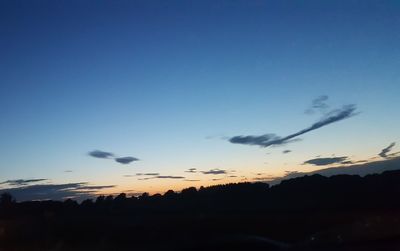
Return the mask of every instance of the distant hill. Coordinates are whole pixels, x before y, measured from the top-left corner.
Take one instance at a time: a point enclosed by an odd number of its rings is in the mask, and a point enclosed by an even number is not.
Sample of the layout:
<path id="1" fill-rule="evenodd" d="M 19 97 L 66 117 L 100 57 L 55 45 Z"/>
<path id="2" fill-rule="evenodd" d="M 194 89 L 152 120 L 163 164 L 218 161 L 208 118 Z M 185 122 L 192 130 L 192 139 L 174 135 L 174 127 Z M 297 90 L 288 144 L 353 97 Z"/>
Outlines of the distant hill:
<path id="1" fill-rule="evenodd" d="M 281 178 L 278 178 L 268 183 L 272 185 L 279 184 L 283 180 L 299 177 L 301 177 L 305 175 L 309 175 L 318 174 L 329 177 L 335 175 L 343 174 L 352 175 L 357 175 L 364 176 L 370 174 L 379 174 L 385 171 L 396 170 L 400 170 L 400 156 L 395 158 L 359 164 L 354 164 L 354 165 L 334 167 L 322 169 L 310 172 L 299 172 L 291 173 Z"/>

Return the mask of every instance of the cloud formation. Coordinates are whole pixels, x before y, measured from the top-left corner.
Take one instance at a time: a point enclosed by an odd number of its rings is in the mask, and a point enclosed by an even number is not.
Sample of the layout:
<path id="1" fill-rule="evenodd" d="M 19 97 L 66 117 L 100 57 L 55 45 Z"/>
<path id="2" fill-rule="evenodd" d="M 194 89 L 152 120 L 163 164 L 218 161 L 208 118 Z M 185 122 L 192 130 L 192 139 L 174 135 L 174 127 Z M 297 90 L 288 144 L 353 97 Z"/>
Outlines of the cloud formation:
<path id="1" fill-rule="evenodd" d="M 292 142 L 296 140 L 295 138 L 301 135 L 320 128 L 330 124 L 349 118 L 356 115 L 356 105 L 346 105 L 341 108 L 333 110 L 323 116 L 320 120 L 313 124 L 309 127 L 301 130 L 297 132 L 284 137 L 281 137 L 274 134 L 266 134 L 258 136 L 248 135 L 250 136 L 234 136 L 228 140 L 232 143 L 239 144 L 252 145 L 256 145 L 261 147 L 265 147 L 283 145 Z"/>
<path id="2" fill-rule="evenodd" d="M 158 175 L 156 176 L 148 177 L 137 179 L 139 180 L 143 180 L 158 179 L 185 179 L 185 177 L 181 176 L 165 175 Z"/>
<path id="3" fill-rule="evenodd" d="M 212 169 L 208 171 L 201 171 L 201 173 L 208 175 L 216 175 L 223 174 L 227 174 L 227 171 L 226 170 L 218 169 Z"/>
<path id="4" fill-rule="evenodd" d="M 327 101 L 329 97 L 326 95 L 322 95 L 313 100 L 311 106 L 304 112 L 307 114 L 312 114 L 316 111 L 323 113 L 329 108 L 329 105 L 325 102 Z"/>
<path id="5" fill-rule="evenodd" d="M 320 158 L 316 158 L 305 161 L 303 164 L 309 164 L 318 166 L 322 166 L 327 165 L 340 163 L 343 164 L 349 164 L 345 162 L 349 162 L 347 160 L 348 157 L 344 156 L 342 157 L 334 157 Z"/>
<path id="6" fill-rule="evenodd" d="M 162 179 L 183 179 L 186 178 L 182 176 L 178 176 L 162 175 L 158 175 L 160 176 L 156 176 L 153 178 Z"/>
<path id="7" fill-rule="evenodd" d="M 292 152 L 291 150 L 285 150 L 281 152 L 284 154 L 286 154 Z"/>
<path id="8" fill-rule="evenodd" d="M 114 156 L 114 154 L 113 153 L 97 150 L 95 150 L 88 153 L 88 154 L 93 157 L 98 158 L 109 158 Z"/>
<path id="9" fill-rule="evenodd" d="M 184 172 L 191 173 L 196 173 L 197 171 L 197 169 L 195 168 L 190 168 Z"/>
<path id="10" fill-rule="evenodd" d="M 125 157 L 115 157 L 114 153 L 97 150 L 95 150 L 90 152 L 89 151 L 88 155 L 93 157 L 98 158 L 107 159 L 114 158 L 115 161 L 121 164 L 128 164 L 134 161 L 139 161 L 139 159 L 134 157 L 129 156 Z"/>
<path id="11" fill-rule="evenodd" d="M 160 174 L 158 173 L 136 173 L 136 176 L 157 176 Z"/>
<path id="12" fill-rule="evenodd" d="M 37 200 L 64 200 L 68 198 L 72 198 L 76 200 L 80 201 L 87 198 L 92 198 L 96 196 L 96 193 L 103 189 L 115 187 L 114 185 L 100 186 L 92 186 L 85 182 L 81 182 L 79 183 L 55 184 L 39 184 L 12 188 L 0 190 L 0 194 L 6 192 L 12 194 L 18 201 Z"/>
<path id="13" fill-rule="evenodd" d="M 8 180 L 0 183 L 1 184 L 6 184 L 12 186 L 21 186 L 28 185 L 32 183 L 35 183 L 48 180 L 49 179 L 18 179 L 14 180 Z"/>
<path id="14" fill-rule="evenodd" d="M 122 164 L 128 164 L 134 161 L 139 161 L 139 159 L 138 158 L 127 156 L 129 157 L 121 157 L 115 158 L 115 161 Z"/>
<path id="15" fill-rule="evenodd" d="M 392 149 L 395 145 L 397 143 L 393 142 L 390 145 L 383 149 L 381 151 L 378 155 L 383 158 L 388 158 L 389 156 L 387 155 Z"/>

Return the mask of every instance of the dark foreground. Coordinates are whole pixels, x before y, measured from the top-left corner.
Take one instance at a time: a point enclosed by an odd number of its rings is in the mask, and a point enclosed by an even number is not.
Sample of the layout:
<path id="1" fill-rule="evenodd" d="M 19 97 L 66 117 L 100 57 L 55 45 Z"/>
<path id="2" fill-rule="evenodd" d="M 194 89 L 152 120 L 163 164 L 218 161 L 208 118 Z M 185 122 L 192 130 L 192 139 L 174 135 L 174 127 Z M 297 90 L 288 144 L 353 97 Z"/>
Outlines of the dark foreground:
<path id="1" fill-rule="evenodd" d="M 139 197 L 128 198 L 123 194 L 116 197 L 100 197 L 94 201 L 88 200 L 79 204 L 71 200 L 63 202 L 48 201 L 15 203 L 7 196 L 2 196 L 0 211 L 0 251 L 25 250 L 161 250 L 340 250 L 400 250 L 400 171 L 392 171 L 377 175 L 370 175 L 365 177 L 341 175 L 328 178 L 316 175 L 289 180 L 271 188 L 265 183 L 244 183 L 210 187 L 197 190 L 193 188 L 186 189 L 179 193 L 170 191 L 163 195 L 149 196 L 145 194 Z"/>

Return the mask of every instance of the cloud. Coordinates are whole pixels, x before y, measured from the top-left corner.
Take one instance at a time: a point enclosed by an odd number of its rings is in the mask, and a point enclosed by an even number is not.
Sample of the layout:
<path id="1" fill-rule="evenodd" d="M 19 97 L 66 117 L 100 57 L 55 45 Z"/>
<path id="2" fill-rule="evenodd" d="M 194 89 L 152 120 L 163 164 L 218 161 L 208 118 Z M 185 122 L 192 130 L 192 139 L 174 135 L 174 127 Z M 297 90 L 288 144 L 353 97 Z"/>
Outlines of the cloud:
<path id="1" fill-rule="evenodd" d="M 276 177 L 256 177 L 251 179 L 254 181 L 266 181 L 264 182 L 270 181 L 276 179 Z"/>
<path id="2" fill-rule="evenodd" d="M 114 156 L 114 154 L 109 152 L 106 152 L 98 150 L 95 150 L 88 153 L 88 154 L 93 157 L 98 158 L 109 158 Z"/>
<path id="3" fill-rule="evenodd" d="M 281 152 L 284 154 L 286 154 L 292 152 L 291 150 L 285 150 Z"/>
<path id="4" fill-rule="evenodd" d="M 158 173 L 136 173 L 136 176 L 157 176 L 160 174 Z"/>
<path id="5" fill-rule="evenodd" d="M 227 174 L 227 171 L 226 170 L 216 169 L 212 169 L 208 171 L 202 171 L 200 172 L 207 175 L 211 174 L 212 175 Z"/>
<path id="6" fill-rule="evenodd" d="M 158 175 L 156 176 L 143 178 L 137 179 L 139 180 L 143 180 L 158 179 L 185 179 L 185 177 L 181 176 L 164 175 L 163 175 Z"/>
<path id="7" fill-rule="evenodd" d="M 195 168 L 190 168 L 184 172 L 191 173 L 196 173 L 197 171 L 197 169 Z"/>
<path id="8" fill-rule="evenodd" d="M 383 158 L 388 158 L 388 155 L 387 155 L 392 149 L 395 145 L 396 143 L 394 142 L 390 144 L 390 145 L 383 149 L 381 151 L 378 155 Z"/>
<path id="9" fill-rule="evenodd" d="M 12 194 L 18 201 L 35 200 L 64 200 L 68 198 L 72 198 L 80 201 L 87 198 L 91 198 L 95 197 L 97 192 L 103 189 L 116 187 L 112 185 L 102 186 L 91 186 L 84 182 L 79 183 L 55 184 L 39 184 L 6 189 L 0 190 L 0 194 L 6 192 Z"/>
<path id="10" fill-rule="evenodd" d="M 0 183 L 1 184 L 5 184 L 13 186 L 19 186 L 30 185 L 28 184 L 39 182 L 49 180 L 47 179 L 18 179 L 14 180 L 8 180 Z"/>
<path id="11" fill-rule="evenodd" d="M 330 106 L 326 104 L 326 100 L 327 101 L 329 97 L 326 95 L 321 95 L 312 101 L 311 107 L 310 107 L 304 112 L 307 114 L 312 114 L 316 111 L 325 112 L 329 107 Z"/>
<path id="12" fill-rule="evenodd" d="M 304 162 L 303 164 L 309 164 L 319 166 L 334 164 L 339 163 L 348 162 L 346 161 L 348 157 L 344 156 L 342 157 L 337 157 L 319 158 L 311 159 Z"/>
<path id="13" fill-rule="evenodd" d="M 168 176 L 162 175 L 160 175 L 153 178 L 162 179 L 183 179 L 186 177 L 180 176 L 172 176 L 166 175 Z"/>
<path id="14" fill-rule="evenodd" d="M 115 158 L 115 161 L 122 164 L 128 164 L 134 161 L 139 161 L 139 159 L 138 158 L 127 156 L 129 157 L 121 157 Z"/>
<path id="15" fill-rule="evenodd" d="M 71 170 L 66 170 L 63 172 L 70 173 L 74 171 Z"/>
<path id="16" fill-rule="evenodd" d="M 266 134 L 259 136 L 235 136 L 229 139 L 230 143 L 240 144 L 253 145 L 257 145 L 261 147 L 265 147 L 281 145 L 287 144 L 292 142 L 296 140 L 295 138 L 301 135 L 320 128 L 330 124 L 356 115 L 356 105 L 346 105 L 341 108 L 333 110 L 328 113 L 322 118 L 318 121 L 309 127 L 284 137 L 280 137 L 274 134 Z"/>
<path id="17" fill-rule="evenodd" d="M 185 179 L 184 181 L 193 182 L 197 182 L 201 180 L 196 179 Z"/>

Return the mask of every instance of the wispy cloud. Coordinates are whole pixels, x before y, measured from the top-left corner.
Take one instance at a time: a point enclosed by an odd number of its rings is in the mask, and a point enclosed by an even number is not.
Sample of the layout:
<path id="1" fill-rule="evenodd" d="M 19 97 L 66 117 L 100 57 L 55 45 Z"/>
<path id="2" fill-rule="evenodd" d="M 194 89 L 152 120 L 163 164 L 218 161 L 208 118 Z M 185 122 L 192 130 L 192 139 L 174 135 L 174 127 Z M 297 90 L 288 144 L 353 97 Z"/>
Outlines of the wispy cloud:
<path id="1" fill-rule="evenodd" d="M 311 106 L 304 112 L 307 114 L 312 114 L 318 111 L 322 113 L 326 112 L 326 108 L 327 110 L 329 107 L 329 105 L 325 102 L 327 101 L 329 97 L 326 95 L 321 95 L 313 100 Z"/>
<path id="2" fill-rule="evenodd" d="M 109 158 L 114 156 L 114 154 L 113 153 L 97 150 L 95 150 L 88 153 L 88 154 L 93 157 L 98 158 Z"/>
<path id="3" fill-rule="evenodd" d="M 227 174 L 227 171 L 226 170 L 218 169 L 210 169 L 212 170 L 205 171 L 201 171 L 202 174 L 211 175 Z"/>
<path id="4" fill-rule="evenodd" d="M 180 176 L 176 176 L 164 175 L 160 175 L 153 178 L 160 179 L 183 179 L 186 177 Z"/>
<path id="5" fill-rule="evenodd" d="M 281 152 L 284 154 L 286 154 L 292 152 L 291 150 L 285 150 Z"/>
<path id="6" fill-rule="evenodd" d="M 347 158 L 349 157 L 344 156 L 342 157 L 334 157 L 320 158 L 316 158 L 305 161 L 303 164 L 309 164 L 319 166 L 321 166 L 333 164 L 339 164 L 337 163 L 344 164 L 348 164 L 343 162 L 347 162 Z"/>
<path id="7" fill-rule="evenodd" d="M 387 155 L 392 149 L 396 144 L 395 142 L 391 143 L 390 145 L 383 149 L 381 151 L 378 155 L 383 158 L 388 158 L 388 155 Z"/>
<path id="8" fill-rule="evenodd" d="M 165 175 L 158 175 L 156 176 L 148 177 L 137 179 L 139 180 L 143 180 L 158 179 L 185 179 L 185 177 L 181 176 Z"/>
<path id="9" fill-rule="evenodd" d="M 197 171 L 197 169 L 195 168 L 190 168 L 184 172 L 191 173 L 196 173 Z"/>
<path id="10" fill-rule="evenodd" d="M 247 136 L 235 136 L 229 139 L 231 143 L 239 144 L 252 145 L 256 145 L 261 147 L 265 147 L 283 145 L 298 140 L 296 137 L 325 126 L 351 117 L 356 115 L 356 105 L 346 105 L 341 108 L 333 110 L 323 116 L 320 120 L 313 124 L 309 127 L 301 130 L 297 132 L 284 137 L 281 137 L 274 134 L 266 134 L 258 136 L 249 135 Z"/>
<path id="11" fill-rule="evenodd" d="M 139 159 L 138 158 L 127 156 L 129 157 L 121 157 L 115 158 L 115 161 L 122 164 L 128 164 L 134 161 L 139 161 Z"/>
<path id="12" fill-rule="evenodd" d="M 158 173 L 136 173 L 136 176 L 157 176 L 160 174 Z"/>
<path id="13" fill-rule="evenodd" d="M 14 180 L 8 180 L 0 183 L 1 184 L 6 184 L 12 186 L 21 186 L 28 185 L 32 183 L 35 183 L 43 181 L 47 181 L 49 179 L 16 179 Z"/>

